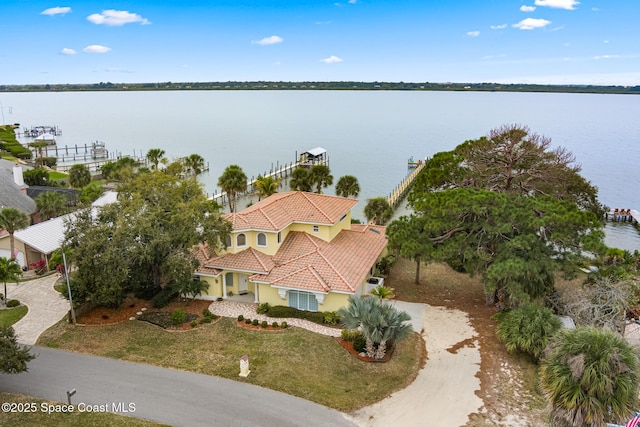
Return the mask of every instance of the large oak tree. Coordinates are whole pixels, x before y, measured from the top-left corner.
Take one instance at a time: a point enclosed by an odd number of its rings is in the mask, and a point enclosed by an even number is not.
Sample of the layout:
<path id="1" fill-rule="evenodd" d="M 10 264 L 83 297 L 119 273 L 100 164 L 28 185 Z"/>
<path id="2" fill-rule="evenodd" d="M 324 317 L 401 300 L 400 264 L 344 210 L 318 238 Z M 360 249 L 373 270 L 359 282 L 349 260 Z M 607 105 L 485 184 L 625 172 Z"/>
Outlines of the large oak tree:
<path id="1" fill-rule="evenodd" d="M 151 295 L 168 285 L 179 284 L 191 279 L 197 264 L 191 249 L 199 243 L 207 243 L 211 249 L 223 246 L 231 228 L 230 223 L 222 218 L 217 204 L 207 198 L 200 184 L 192 179 L 181 179 L 167 174 L 155 173 L 144 173 L 118 186 L 118 202 L 104 207 L 96 212 L 86 211 L 77 214 L 76 219 L 68 224 L 65 245 L 73 247 L 73 261 L 78 268 L 74 276 L 74 300 L 90 300 L 100 305 L 118 306 L 127 292 Z"/>

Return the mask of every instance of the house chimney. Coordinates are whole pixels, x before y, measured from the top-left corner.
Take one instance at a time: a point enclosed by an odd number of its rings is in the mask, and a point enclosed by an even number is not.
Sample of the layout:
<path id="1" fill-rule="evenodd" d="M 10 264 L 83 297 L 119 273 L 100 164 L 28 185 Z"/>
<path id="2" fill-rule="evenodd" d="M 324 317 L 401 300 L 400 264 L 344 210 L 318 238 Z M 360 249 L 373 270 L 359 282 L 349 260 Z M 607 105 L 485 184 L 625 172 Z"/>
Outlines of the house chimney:
<path id="1" fill-rule="evenodd" d="M 13 175 L 15 184 L 21 189 L 26 189 L 25 183 L 24 183 L 22 167 L 17 164 L 13 166 Z"/>

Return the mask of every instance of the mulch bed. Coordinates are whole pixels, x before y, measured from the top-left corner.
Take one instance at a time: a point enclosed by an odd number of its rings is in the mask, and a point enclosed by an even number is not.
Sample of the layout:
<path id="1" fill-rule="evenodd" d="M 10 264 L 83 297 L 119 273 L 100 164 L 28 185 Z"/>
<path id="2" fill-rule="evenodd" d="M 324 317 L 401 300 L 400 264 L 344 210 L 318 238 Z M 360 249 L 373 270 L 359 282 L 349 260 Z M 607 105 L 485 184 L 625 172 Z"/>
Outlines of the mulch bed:
<path id="1" fill-rule="evenodd" d="M 173 330 L 184 330 L 193 329 L 190 324 L 191 320 L 203 318 L 202 311 L 210 306 L 211 302 L 204 300 L 186 300 L 178 299 L 172 302 L 166 307 L 158 309 L 154 308 L 151 301 L 131 297 L 127 297 L 120 308 L 96 307 L 87 314 L 77 318 L 77 323 L 81 325 L 105 325 L 128 321 L 132 317 L 137 317 L 137 312 L 143 312 L 147 316 L 153 317 L 152 313 L 163 313 L 155 316 L 159 319 L 169 316 L 171 312 L 179 308 L 185 311 L 186 316 L 189 320 L 182 324 L 176 326 L 172 325 L 166 329 Z M 154 322 L 150 323 L 159 324 Z"/>
<path id="2" fill-rule="evenodd" d="M 353 348 L 353 342 L 347 341 L 340 338 L 335 338 L 339 345 L 340 345 L 348 352 L 353 356 L 360 360 L 364 362 L 375 363 L 384 363 L 389 361 L 392 357 L 393 349 L 385 353 L 385 357 L 381 360 L 369 358 L 369 357 L 361 355 L 358 351 Z"/>
<path id="3" fill-rule="evenodd" d="M 237 321 L 237 325 L 246 329 L 249 329 L 265 331 L 281 331 L 286 330 L 291 328 L 293 326 L 287 326 L 287 328 L 282 328 L 281 326 L 275 327 L 273 327 L 271 323 L 268 323 L 267 327 L 262 327 L 260 321 L 258 325 L 253 325 L 252 323 L 248 324 L 243 320 L 241 321 Z M 280 325 L 280 322 L 277 324 Z"/>

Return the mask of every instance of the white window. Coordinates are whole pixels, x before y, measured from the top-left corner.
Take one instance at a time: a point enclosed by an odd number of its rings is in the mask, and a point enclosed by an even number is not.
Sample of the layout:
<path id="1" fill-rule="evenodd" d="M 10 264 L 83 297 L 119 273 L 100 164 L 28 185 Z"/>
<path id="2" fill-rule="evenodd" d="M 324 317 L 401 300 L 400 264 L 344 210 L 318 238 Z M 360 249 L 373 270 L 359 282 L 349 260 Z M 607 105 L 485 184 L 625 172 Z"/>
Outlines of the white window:
<path id="1" fill-rule="evenodd" d="M 258 233 L 257 236 L 257 245 L 260 246 L 264 247 L 267 246 L 267 239 L 265 234 L 263 233 Z"/>
<path id="2" fill-rule="evenodd" d="M 313 231 L 314 233 L 318 233 L 319 231 L 319 227 L 318 225 L 314 225 L 313 227 Z"/>
<path id="3" fill-rule="evenodd" d="M 246 246 L 247 242 L 246 241 L 246 235 L 243 233 L 239 234 L 238 234 L 236 238 L 236 246 L 239 247 Z"/>
<path id="4" fill-rule="evenodd" d="M 301 291 L 288 291 L 289 299 L 289 306 L 301 310 L 314 311 L 318 311 L 318 302 L 315 295 L 312 293 Z"/>

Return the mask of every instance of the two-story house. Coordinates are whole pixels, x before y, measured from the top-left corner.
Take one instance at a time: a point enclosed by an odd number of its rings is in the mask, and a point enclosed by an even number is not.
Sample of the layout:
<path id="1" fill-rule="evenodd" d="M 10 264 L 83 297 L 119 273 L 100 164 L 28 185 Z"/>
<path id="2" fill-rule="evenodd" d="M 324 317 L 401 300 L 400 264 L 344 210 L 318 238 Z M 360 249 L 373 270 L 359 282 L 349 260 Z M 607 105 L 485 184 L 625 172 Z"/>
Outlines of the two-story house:
<path id="1" fill-rule="evenodd" d="M 209 290 L 199 298 L 208 299 L 226 298 L 230 295 L 252 293 L 255 302 L 289 306 L 312 311 L 334 311 L 347 304 L 348 296 L 364 294 L 366 281 L 374 272 L 375 265 L 385 250 L 387 242 L 384 226 L 351 224 L 351 210 L 357 201 L 352 199 L 305 192 L 289 192 L 275 194 L 239 212 L 225 215 L 233 226 L 227 249 L 209 257 L 205 248 L 198 251 L 200 266 L 196 273 L 197 278 L 208 282 Z"/>

